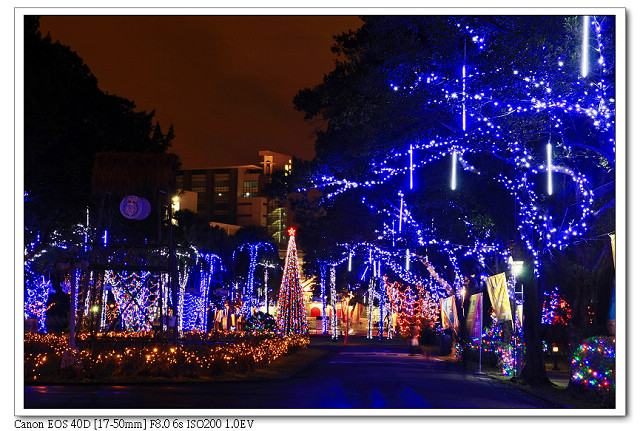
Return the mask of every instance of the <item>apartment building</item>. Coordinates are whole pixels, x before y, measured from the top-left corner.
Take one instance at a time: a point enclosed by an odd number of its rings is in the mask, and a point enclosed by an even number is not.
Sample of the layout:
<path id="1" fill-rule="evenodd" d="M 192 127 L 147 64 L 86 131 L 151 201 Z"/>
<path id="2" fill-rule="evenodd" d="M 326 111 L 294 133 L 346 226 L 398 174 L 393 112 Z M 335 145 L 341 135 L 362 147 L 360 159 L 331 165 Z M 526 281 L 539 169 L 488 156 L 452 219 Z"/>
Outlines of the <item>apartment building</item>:
<path id="1" fill-rule="evenodd" d="M 267 150 L 258 152 L 262 160 L 258 165 L 227 166 L 180 170 L 177 177 L 177 189 L 183 192 L 176 205 L 183 209 L 189 209 L 207 218 L 211 223 L 224 227 L 231 235 L 241 227 L 253 225 L 266 227 L 279 248 L 286 248 L 288 237 L 286 231 L 291 222 L 288 209 L 262 196 L 261 192 L 273 173 L 278 170 L 291 171 L 291 156 Z"/>

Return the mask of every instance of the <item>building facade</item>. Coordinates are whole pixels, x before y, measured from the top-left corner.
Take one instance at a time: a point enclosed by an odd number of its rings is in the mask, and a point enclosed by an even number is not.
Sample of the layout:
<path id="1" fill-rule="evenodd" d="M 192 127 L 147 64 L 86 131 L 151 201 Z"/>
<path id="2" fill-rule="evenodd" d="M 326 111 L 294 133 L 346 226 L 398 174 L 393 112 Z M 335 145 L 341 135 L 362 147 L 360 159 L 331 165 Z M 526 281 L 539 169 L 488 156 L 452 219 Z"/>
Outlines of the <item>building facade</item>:
<path id="1" fill-rule="evenodd" d="M 222 226 L 229 231 L 229 226 L 259 226 L 266 227 L 269 234 L 280 249 L 286 249 L 288 238 L 286 230 L 292 224 L 287 206 L 266 198 L 262 194 L 264 186 L 278 169 L 290 173 L 292 157 L 284 154 L 266 150 L 258 152 L 262 160 L 258 165 L 227 166 L 180 170 L 177 177 L 178 200 L 186 202 L 176 202 L 178 208 L 191 210 L 205 217 L 212 224 Z"/>

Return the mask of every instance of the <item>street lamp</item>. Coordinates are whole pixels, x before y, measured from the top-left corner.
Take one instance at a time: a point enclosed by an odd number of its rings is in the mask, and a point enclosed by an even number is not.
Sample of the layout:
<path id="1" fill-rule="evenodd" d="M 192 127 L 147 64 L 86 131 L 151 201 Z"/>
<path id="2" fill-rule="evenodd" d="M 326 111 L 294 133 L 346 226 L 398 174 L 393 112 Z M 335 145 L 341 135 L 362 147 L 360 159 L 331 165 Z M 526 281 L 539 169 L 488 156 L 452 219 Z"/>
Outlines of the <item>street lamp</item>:
<path id="1" fill-rule="evenodd" d="M 558 362 L 557 358 L 559 349 L 558 346 L 554 345 L 553 344 L 552 348 L 554 364 L 553 366 L 553 370 L 558 370 Z"/>
<path id="2" fill-rule="evenodd" d="M 512 273 L 514 290 L 514 295 L 515 315 L 513 320 L 515 324 L 514 328 L 515 342 L 515 363 L 516 375 L 518 372 L 518 365 L 523 362 L 518 360 L 518 358 L 522 353 L 519 348 L 518 341 L 518 333 L 516 327 L 521 327 L 521 323 L 518 318 L 518 299 L 523 303 L 524 297 L 524 293 L 523 289 L 518 292 L 517 285 L 517 278 L 522 273 L 524 262 L 522 261 L 515 261 L 512 256 L 509 256 L 508 263 Z M 517 299 L 519 293 L 520 298 Z"/>
<path id="3" fill-rule="evenodd" d="M 516 276 L 516 278 L 522 273 L 524 262 L 522 261 L 514 261 L 512 256 L 509 256 L 509 258 L 508 263 L 515 278 Z"/>

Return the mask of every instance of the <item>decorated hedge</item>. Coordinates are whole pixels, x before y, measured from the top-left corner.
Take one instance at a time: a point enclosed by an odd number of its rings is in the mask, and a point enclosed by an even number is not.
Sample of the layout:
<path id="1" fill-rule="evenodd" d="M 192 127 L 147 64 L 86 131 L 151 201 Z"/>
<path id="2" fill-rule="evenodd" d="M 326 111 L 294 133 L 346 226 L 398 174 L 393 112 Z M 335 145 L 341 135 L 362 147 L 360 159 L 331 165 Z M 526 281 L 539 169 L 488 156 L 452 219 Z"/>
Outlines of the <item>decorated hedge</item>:
<path id="1" fill-rule="evenodd" d="M 615 390 L 615 338 L 599 336 L 586 339 L 581 344 L 575 351 L 571 360 L 571 382 L 572 386 L 583 389 L 594 391 L 603 396 L 612 396 Z"/>
<path id="2" fill-rule="evenodd" d="M 175 345 L 157 342 L 152 337 L 148 339 L 139 336 L 126 339 L 106 337 L 92 344 L 79 342 L 79 349 L 77 353 L 67 349 L 68 336 L 33 334 L 25 334 L 24 367 L 25 382 L 32 383 L 46 380 L 70 377 L 91 380 L 127 377 L 204 378 L 225 373 L 245 373 L 267 364 L 285 354 L 309 346 L 309 337 L 298 335 L 282 337 L 271 334 L 262 336 L 242 335 L 234 335 L 230 339 L 218 338 L 214 341 L 210 335 L 185 334 L 188 341 Z M 64 362 L 67 366 L 62 368 Z"/>

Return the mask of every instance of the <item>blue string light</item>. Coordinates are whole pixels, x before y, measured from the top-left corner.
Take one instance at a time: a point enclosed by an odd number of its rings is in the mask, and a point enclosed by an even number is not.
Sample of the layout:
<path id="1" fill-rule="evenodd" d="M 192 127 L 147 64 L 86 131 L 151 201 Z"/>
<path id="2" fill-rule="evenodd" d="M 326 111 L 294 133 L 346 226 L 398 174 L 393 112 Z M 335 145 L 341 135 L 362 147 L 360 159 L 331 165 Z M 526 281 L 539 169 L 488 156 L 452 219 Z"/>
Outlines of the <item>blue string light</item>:
<path id="1" fill-rule="evenodd" d="M 24 313 L 24 318 L 29 319 L 33 318 L 37 319 L 37 332 L 42 333 L 47 333 L 46 320 L 46 313 L 48 309 L 48 301 L 52 288 L 51 280 L 43 275 L 38 275 L 32 270 L 29 261 L 25 265 L 25 290 Z"/>
<path id="2" fill-rule="evenodd" d="M 237 251 L 248 250 L 250 259 L 248 275 L 247 276 L 246 291 L 245 291 L 247 298 L 243 303 L 241 312 L 248 318 L 252 315 L 252 309 L 257 302 L 253 299 L 254 287 L 254 276 L 259 252 L 261 249 L 273 251 L 273 246 L 266 242 L 257 242 L 253 243 L 245 243 L 240 246 Z M 234 252 L 234 261 L 235 259 L 235 250 Z"/>

